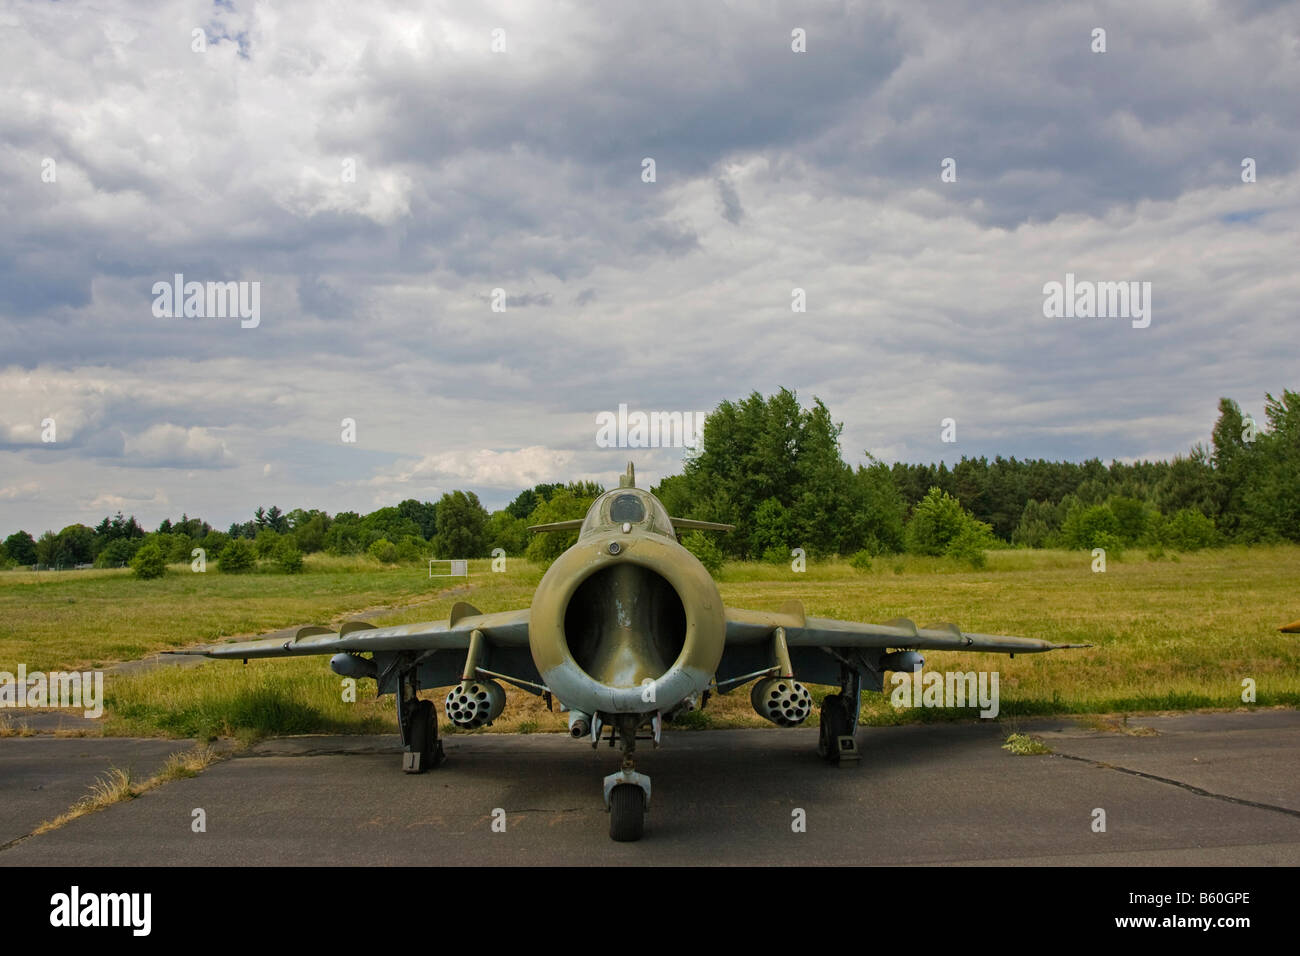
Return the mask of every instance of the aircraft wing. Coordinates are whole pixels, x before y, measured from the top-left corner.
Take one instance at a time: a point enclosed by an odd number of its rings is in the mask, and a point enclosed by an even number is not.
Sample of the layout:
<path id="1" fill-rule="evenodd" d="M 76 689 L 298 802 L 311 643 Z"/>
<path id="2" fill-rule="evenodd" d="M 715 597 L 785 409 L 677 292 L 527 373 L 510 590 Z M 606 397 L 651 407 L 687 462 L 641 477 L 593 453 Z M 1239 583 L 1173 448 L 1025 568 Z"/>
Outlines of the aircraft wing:
<path id="1" fill-rule="evenodd" d="M 904 650 L 915 649 L 979 651 L 1010 654 L 1039 652 L 1093 646 L 1089 644 L 1054 644 L 1046 640 L 965 632 L 953 624 L 939 624 L 919 628 L 910 620 L 900 618 L 881 624 L 856 622 L 806 616 L 799 601 L 790 601 L 777 612 L 768 612 L 726 608 L 726 645 L 758 644 L 771 639 L 776 627 L 784 628 L 787 645 L 791 647 L 874 648 Z"/>
<path id="2" fill-rule="evenodd" d="M 468 649 L 472 631 L 480 630 L 489 644 L 504 647 L 528 645 L 529 609 L 483 614 L 466 603 L 458 603 L 452 608 L 450 620 L 377 627 L 360 621 L 347 622 L 337 631 L 318 626 L 300 628 L 293 637 L 273 638 L 212 645 L 208 647 L 165 653 L 199 655 L 223 659 L 246 659 L 299 656 L 321 654 Z"/>

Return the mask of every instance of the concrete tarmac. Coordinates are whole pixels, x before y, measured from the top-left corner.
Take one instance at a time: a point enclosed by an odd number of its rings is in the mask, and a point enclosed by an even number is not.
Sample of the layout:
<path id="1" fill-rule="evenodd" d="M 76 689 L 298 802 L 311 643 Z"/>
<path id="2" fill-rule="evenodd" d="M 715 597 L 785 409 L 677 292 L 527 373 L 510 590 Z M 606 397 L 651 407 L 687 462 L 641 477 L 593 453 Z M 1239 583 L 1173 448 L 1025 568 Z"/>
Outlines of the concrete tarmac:
<path id="1" fill-rule="evenodd" d="M 528 865 L 691 864 L 1000 865 L 1300 865 L 1300 711 L 1268 710 L 1138 718 L 1104 731 L 1065 720 L 959 723 L 859 729 L 860 764 L 830 768 L 817 757 L 815 728 L 665 732 L 662 748 L 639 751 L 638 768 L 654 781 L 643 841 L 626 845 L 609 840 L 600 780 L 618 767 L 617 751 L 556 735 L 461 734 L 444 737 L 448 760 L 428 775 L 403 775 L 396 737 L 301 737 L 273 739 L 204 770 L 36 837 L 21 835 L 67 808 L 102 769 L 128 761 L 145 775 L 186 742 L 40 736 L 0 739 L 0 866 L 57 865 Z M 1000 747 L 1011 731 L 1034 733 L 1055 753 L 1020 757 Z M 195 810 L 201 810 L 207 832 L 194 832 Z"/>

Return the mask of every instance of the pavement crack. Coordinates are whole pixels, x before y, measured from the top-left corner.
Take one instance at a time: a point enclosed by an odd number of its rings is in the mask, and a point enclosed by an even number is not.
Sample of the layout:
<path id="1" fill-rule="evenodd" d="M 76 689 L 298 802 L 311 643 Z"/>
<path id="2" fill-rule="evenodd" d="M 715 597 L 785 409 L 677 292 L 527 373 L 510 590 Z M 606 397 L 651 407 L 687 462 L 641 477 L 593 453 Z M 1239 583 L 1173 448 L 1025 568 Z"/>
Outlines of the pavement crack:
<path id="1" fill-rule="evenodd" d="M 1107 769 L 1179 788 L 1195 795 L 1243 806 L 1279 813 L 1295 818 L 1300 818 L 1300 810 L 1245 799 L 1225 794 L 1215 793 L 1182 781 L 1108 763 L 1085 757 L 1058 752 L 1056 756 L 1085 763 L 1098 768 Z"/>

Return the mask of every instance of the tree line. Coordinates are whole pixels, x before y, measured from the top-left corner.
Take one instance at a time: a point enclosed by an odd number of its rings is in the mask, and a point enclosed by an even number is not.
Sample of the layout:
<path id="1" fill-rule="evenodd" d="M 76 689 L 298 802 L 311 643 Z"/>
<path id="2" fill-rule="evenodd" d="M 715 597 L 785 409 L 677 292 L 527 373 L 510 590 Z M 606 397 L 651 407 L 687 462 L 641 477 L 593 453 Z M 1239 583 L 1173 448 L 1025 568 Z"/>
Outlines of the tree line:
<path id="1" fill-rule="evenodd" d="M 687 460 L 681 474 L 665 479 L 656 490 L 672 514 L 737 524 L 736 532 L 716 538 L 713 546 L 723 557 L 787 561 L 794 546 L 811 555 L 871 555 L 891 553 L 954 554 L 977 562 L 984 549 L 1002 546 L 1076 548 L 1145 546 L 1157 553 L 1166 547 L 1187 550 L 1231 542 L 1300 541 L 1300 393 L 1284 390 L 1279 398 L 1266 395 L 1266 423 L 1247 418 L 1233 399 L 1221 398 L 1209 446 L 1199 444 L 1170 461 L 1055 462 L 1039 459 L 964 457 L 956 464 L 883 464 L 866 452 L 867 464 L 852 468 L 840 456 L 841 427 L 819 399 L 803 409 L 792 391 L 783 389 L 766 399 L 756 392 L 739 402 L 724 401 L 706 420 L 701 451 Z"/>
<path id="2" fill-rule="evenodd" d="M 783 390 L 721 403 L 706 419 L 701 450 L 687 458 L 682 471 L 652 488 L 673 515 L 736 524 L 731 535 L 687 534 L 683 542 L 713 568 L 727 558 L 787 561 L 796 546 L 810 556 L 855 555 L 858 561 L 889 553 L 946 554 L 980 564 L 986 549 L 1005 546 L 1122 549 L 1135 546 L 1189 550 L 1231 542 L 1300 541 L 1300 392 L 1266 395 L 1266 423 L 1255 423 L 1230 398 L 1221 399 L 1209 446 L 1199 444 L 1170 461 L 1057 462 L 1039 459 L 964 457 L 956 464 L 885 464 L 866 453 L 867 463 L 854 468 L 843 462 L 838 424 L 819 398 L 804 409 L 793 391 Z M 20 529 L 0 543 L 0 567 L 117 567 L 132 563 L 144 547 L 149 568 L 190 561 L 197 547 L 227 570 L 249 570 L 260 561 L 288 572 L 302 569 L 302 554 L 368 555 L 383 563 L 411 563 L 436 558 L 485 558 L 495 549 L 547 563 L 576 540 L 576 532 L 530 536 L 526 526 L 581 517 L 604 487 L 592 482 L 544 483 L 521 491 L 506 508 L 489 513 L 473 492 L 451 491 L 435 502 L 411 499 L 367 513 L 257 507 L 251 518 L 222 531 L 186 514 L 147 533 L 133 516 L 107 516 L 94 528 L 78 523 L 38 537 Z"/>

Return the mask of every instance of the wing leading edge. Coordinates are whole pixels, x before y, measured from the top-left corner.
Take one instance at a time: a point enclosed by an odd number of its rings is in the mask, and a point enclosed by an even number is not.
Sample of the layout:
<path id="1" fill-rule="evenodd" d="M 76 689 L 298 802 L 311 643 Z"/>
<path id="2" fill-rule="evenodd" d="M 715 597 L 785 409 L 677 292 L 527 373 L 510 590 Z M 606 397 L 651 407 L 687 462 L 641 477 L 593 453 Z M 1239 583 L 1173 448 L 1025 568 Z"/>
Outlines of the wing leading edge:
<path id="1" fill-rule="evenodd" d="M 324 654 L 468 649 L 473 631 L 480 631 L 491 645 L 503 647 L 528 646 L 529 608 L 483 615 L 466 603 L 458 603 L 453 608 L 449 620 L 380 627 L 357 621 L 345 623 L 338 632 L 319 626 L 301 627 L 292 638 L 274 638 L 213 645 L 208 647 L 166 653 L 198 655 L 221 659 L 251 659 L 300 656 Z"/>
<path id="2" fill-rule="evenodd" d="M 900 618 L 881 624 L 857 622 L 806 616 L 800 603 L 792 600 L 775 612 L 768 612 L 726 608 L 726 645 L 758 644 L 770 640 L 776 628 L 783 628 L 786 642 L 790 647 L 803 646 L 846 648 L 961 650 L 1015 654 L 1090 647 L 1090 644 L 1059 644 L 1037 639 L 965 632 L 953 624 L 941 624 L 918 628 L 911 620 Z"/>

